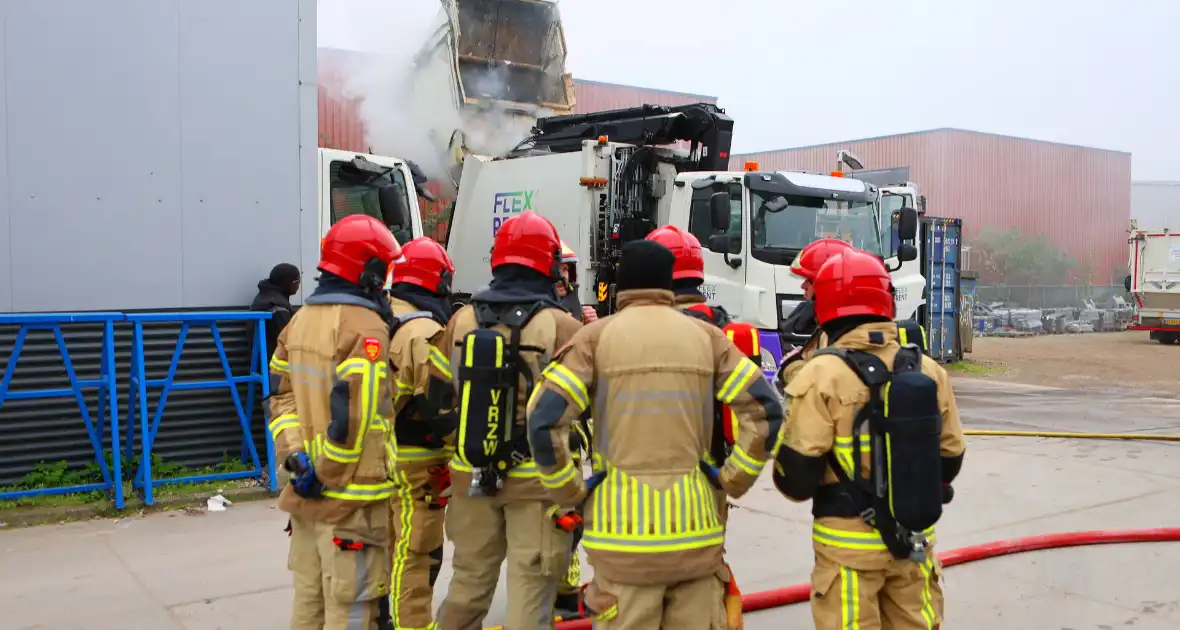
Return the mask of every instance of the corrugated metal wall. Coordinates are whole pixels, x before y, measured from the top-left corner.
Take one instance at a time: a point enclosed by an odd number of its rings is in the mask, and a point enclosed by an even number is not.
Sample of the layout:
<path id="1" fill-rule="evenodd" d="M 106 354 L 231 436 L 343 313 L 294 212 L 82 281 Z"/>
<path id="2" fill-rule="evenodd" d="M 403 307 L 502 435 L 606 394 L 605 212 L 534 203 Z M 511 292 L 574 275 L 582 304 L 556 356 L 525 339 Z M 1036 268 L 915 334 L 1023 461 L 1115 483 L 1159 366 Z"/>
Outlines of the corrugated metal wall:
<path id="1" fill-rule="evenodd" d="M 1158 181 L 1132 182 L 1131 205 L 1131 216 L 1138 221 L 1141 228 L 1180 230 L 1180 182 Z"/>
<path id="2" fill-rule="evenodd" d="M 0 411 L 0 485 L 14 484 L 41 462 L 66 461 L 77 468 L 93 462 L 93 452 L 74 397 L 36 400 L 6 401 Z M 241 435 L 236 412 L 228 388 L 170 392 L 153 451 L 166 461 L 193 467 L 210 465 L 240 455 Z M 11 383 L 10 391 L 68 388 L 68 380 L 51 331 L 31 331 L 26 340 Z M 225 377 L 208 327 L 190 329 L 176 381 L 218 380 Z M 101 324 L 72 324 L 61 327 L 78 378 L 95 380 L 99 375 L 101 355 Z M 148 378 L 165 378 L 179 332 L 179 325 L 169 324 L 145 324 L 146 366 Z M 218 327 L 235 376 L 248 373 L 252 335 L 244 322 L 224 322 Z M 139 418 L 129 418 L 127 386 L 131 351 L 132 325 L 116 325 L 116 368 L 119 387 L 117 399 L 122 427 Z M 19 326 L 0 326 L 0 364 L 7 365 Z M 253 433 L 260 457 L 266 456 L 261 411 L 256 401 Z M 97 393 L 88 389 L 86 398 L 93 421 L 97 412 Z M 160 387 L 149 389 L 149 413 L 154 413 L 159 399 Z M 103 426 L 104 448 L 110 448 L 110 436 Z M 245 406 L 246 386 L 238 388 Z"/>
<path id="3" fill-rule="evenodd" d="M 1089 267 L 1090 273 L 1073 281 L 1099 285 L 1119 282 L 1126 259 L 1125 237 L 1131 206 L 1131 154 L 951 129 L 940 130 L 735 156 L 731 157 L 731 169 L 753 159 L 764 169 L 805 169 L 824 173 L 834 169 L 837 149 L 852 150 L 869 169 L 910 167 L 912 179 L 927 198 L 931 215 L 962 218 L 966 244 L 986 228 L 1018 229 L 1025 235 L 1044 235 L 1055 245 Z"/>
<path id="4" fill-rule="evenodd" d="M 634 107 L 645 104 L 672 106 L 704 102 L 716 104 L 718 97 L 703 95 L 583 80 L 575 78 L 574 83 L 576 101 L 574 113 L 586 113 Z"/>

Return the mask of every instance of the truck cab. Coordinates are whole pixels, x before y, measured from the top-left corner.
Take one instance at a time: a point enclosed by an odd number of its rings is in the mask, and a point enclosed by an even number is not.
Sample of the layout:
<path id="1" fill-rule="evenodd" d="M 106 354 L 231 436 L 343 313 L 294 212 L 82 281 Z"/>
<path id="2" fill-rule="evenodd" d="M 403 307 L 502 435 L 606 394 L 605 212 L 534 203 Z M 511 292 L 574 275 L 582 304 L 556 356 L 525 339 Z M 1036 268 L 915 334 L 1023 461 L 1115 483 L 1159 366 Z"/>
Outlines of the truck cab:
<path id="1" fill-rule="evenodd" d="M 430 194 L 419 187 L 425 182 L 420 172 L 416 181 L 411 163 L 402 159 L 329 149 L 318 149 L 318 226 L 321 239 L 336 221 L 353 214 L 364 214 L 383 220 L 400 244 L 423 235 L 418 196 Z"/>
<path id="2" fill-rule="evenodd" d="M 897 320 L 912 318 L 918 305 L 909 296 L 920 298 L 924 284 L 913 249 L 914 233 L 898 234 L 901 214 L 914 213 L 906 223 L 916 226 L 916 212 L 903 203 L 886 213 L 880 191 L 872 185 L 856 179 L 802 172 L 706 172 L 682 173 L 677 177 L 668 214 L 660 223 L 675 225 L 696 235 L 705 249 L 706 278 L 702 289 L 711 300 L 722 305 L 736 318 L 765 330 L 777 331 L 794 308 L 804 299 L 801 279 L 790 272 L 790 265 L 805 246 L 822 238 L 837 238 L 885 259 L 898 291 Z M 902 243 L 912 249 L 903 255 Z"/>

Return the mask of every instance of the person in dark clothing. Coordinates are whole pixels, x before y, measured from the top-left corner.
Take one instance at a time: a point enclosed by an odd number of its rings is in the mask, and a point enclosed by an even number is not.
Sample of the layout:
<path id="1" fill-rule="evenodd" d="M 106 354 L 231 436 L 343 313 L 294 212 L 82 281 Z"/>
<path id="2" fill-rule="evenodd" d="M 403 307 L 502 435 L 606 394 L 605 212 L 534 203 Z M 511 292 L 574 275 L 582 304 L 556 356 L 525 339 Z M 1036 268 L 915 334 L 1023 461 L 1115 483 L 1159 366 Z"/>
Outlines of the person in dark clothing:
<path id="1" fill-rule="evenodd" d="M 271 312 L 272 316 L 266 323 L 267 360 L 269 360 L 275 349 L 278 337 L 294 314 L 289 298 L 299 292 L 301 277 L 299 269 L 294 265 L 287 263 L 281 263 L 272 268 L 269 277 L 257 283 L 258 292 L 250 307 L 251 311 Z"/>

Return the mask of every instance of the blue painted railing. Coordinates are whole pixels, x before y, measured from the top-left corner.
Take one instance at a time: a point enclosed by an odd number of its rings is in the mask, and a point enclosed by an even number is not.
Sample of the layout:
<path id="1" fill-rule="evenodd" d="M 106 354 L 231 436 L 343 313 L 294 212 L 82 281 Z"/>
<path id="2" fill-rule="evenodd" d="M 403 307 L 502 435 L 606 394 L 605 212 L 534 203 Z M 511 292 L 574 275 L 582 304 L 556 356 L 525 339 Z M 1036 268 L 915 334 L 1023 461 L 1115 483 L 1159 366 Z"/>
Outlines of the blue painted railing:
<path id="1" fill-rule="evenodd" d="M 264 401 L 269 395 L 265 322 L 272 315 L 268 312 L 176 312 L 128 314 L 125 319 L 134 325 L 130 377 L 127 451 L 130 455 L 137 423 L 141 457 L 132 484 L 142 494 L 145 505 L 154 504 L 153 490 L 156 486 L 168 483 L 186 483 L 266 477 L 270 492 L 278 491 L 275 469 L 273 439 L 267 427 L 260 427 L 266 438 L 266 463 L 261 462 L 251 434 L 255 386 L 261 387 L 261 396 Z M 170 391 L 227 388 L 233 400 L 242 433 L 246 463 L 253 466 L 249 471 L 205 474 L 165 479 L 153 479 L 151 471 L 151 449 L 158 433 Z M 176 382 L 175 377 L 189 329 L 195 326 L 209 328 L 225 375 L 221 380 Z M 180 323 L 181 327 L 167 374 L 164 378 L 149 379 L 145 373 L 144 340 L 144 325 L 151 323 Z M 250 370 L 247 375 L 233 375 L 217 323 L 224 321 L 256 321 Z M 148 390 L 160 387 L 160 395 L 154 412 L 149 411 Z M 238 390 L 238 384 L 247 383 L 247 397 L 244 405 Z"/>
<path id="2" fill-rule="evenodd" d="M 104 422 L 109 428 L 113 454 L 119 453 L 118 406 L 114 399 L 116 383 L 114 349 L 114 324 L 125 319 L 123 313 L 107 312 L 82 313 L 0 314 L 0 325 L 16 325 L 20 327 L 0 383 L 0 407 L 8 400 L 23 400 L 67 397 L 72 396 L 76 399 L 102 478 L 102 482 L 79 485 L 0 492 L 0 500 L 34 496 L 96 491 L 102 490 L 110 493 L 115 507 L 121 510 L 124 506 L 121 463 L 119 456 L 112 457 L 112 466 L 108 467 L 103 448 Z M 69 388 L 10 391 L 11 382 L 28 334 L 32 330 L 47 330 L 53 333 L 69 383 Z M 102 324 L 103 328 L 100 376 L 96 379 L 78 379 L 60 325 L 76 323 Z M 97 388 L 98 397 L 96 418 L 92 418 L 85 399 L 84 390 Z"/>

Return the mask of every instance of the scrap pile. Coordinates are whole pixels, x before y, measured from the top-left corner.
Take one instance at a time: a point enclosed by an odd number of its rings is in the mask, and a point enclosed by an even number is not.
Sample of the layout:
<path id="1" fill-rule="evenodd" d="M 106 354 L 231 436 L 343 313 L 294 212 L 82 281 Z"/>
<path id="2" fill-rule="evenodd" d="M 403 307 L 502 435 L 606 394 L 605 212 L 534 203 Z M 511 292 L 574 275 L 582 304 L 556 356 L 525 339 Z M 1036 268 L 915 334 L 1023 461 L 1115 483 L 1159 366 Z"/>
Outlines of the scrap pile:
<path id="1" fill-rule="evenodd" d="M 1043 309 L 1024 308 L 1007 305 L 1002 302 L 976 303 L 973 312 L 973 328 L 976 336 L 1027 336 L 1041 334 L 1067 334 L 1122 331 L 1126 329 L 1131 319 L 1131 308 L 1122 297 L 1112 297 L 1106 308 L 1098 308 L 1092 300 L 1085 300 L 1084 306 Z"/>

